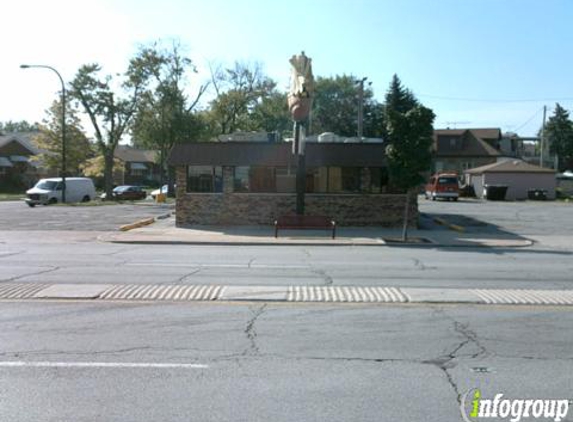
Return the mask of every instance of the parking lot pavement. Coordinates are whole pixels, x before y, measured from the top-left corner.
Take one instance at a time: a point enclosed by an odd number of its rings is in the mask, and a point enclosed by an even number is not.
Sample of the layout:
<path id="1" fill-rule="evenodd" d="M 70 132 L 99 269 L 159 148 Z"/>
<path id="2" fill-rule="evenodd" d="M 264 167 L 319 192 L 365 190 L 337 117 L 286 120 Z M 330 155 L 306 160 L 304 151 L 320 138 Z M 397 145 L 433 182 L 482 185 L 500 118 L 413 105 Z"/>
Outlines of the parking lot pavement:
<path id="1" fill-rule="evenodd" d="M 106 231 L 117 230 L 121 225 L 128 224 L 141 219 L 163 215 L 172 211 L 173 206 L 162 204 L 146 203 L 141 205 L 133 204 L 124 204 L 93 206 L 39 206 L 32 208 L 28 207 L 23 201 L 0 202 L 0 231 L 31 230 L 48 231 L 52 230 L 67 231 Z"/>
<path id="2" fill-rule="evenodd" d="M 442 218 L 450 223 L 462 226 L 471 232 L 491 233 L 501 231 L 523 236 L 550 235 L 569 236 L 573 235 L 573 227 L 570 223 L 573 210 L 573 204 L 556 201 L 486 201 L 462 198 L 458 202 L 438 201 L 428 201 L 419 197 L 419 210 L 430 218 Z"/>

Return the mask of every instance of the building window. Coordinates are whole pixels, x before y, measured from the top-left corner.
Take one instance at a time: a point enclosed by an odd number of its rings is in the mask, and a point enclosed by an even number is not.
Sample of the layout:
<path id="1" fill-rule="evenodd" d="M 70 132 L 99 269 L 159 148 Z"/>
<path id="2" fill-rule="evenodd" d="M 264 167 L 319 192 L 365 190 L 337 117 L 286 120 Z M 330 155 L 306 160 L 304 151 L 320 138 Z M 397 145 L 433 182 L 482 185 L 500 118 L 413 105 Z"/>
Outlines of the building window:
<path id="1" fill-rule="evenodd" d="M 297 167 L 275 167 L 276 193 L 296 193 L 296 177 Z"/>
<path id="2" fill-rule="evenodd" d="M 370 185 L 365 187 L 364 191 L 368 193 L 382 193 L 386 192 L 386 188 L 388 183 L 389 176 L 386 168 L 369 168 L 370 176 Z"/>
<path id="3" fill-rule="evenodd" d="M 316 168 L 307 168 L 306 185 L 306 193 L 328 193 L 328 167 L 318 167 Z"/>
<path id="4" fill-rule="evenodd" d="M 214 193 L 222 192 L 223 175 L 222 174 L 222 167 L 202 166 L 189 166 L 187 169 L 187 192 L 216 192 Z"/>
<path id="5" fill-rule="evenodd" d="M 272 193 L 277 192 L 277 184 L 275 170 L 276 169 L 272 167 L 254 166 L 249 167 L 245 166 L 239 166 L 234 168 L 234 192 L 255 193 Z"/>
<path id="6" fill-rule="evenodd" d="M 361 167 L 328 167 L 328 193 L 359 193 L 361 190 Z"/>

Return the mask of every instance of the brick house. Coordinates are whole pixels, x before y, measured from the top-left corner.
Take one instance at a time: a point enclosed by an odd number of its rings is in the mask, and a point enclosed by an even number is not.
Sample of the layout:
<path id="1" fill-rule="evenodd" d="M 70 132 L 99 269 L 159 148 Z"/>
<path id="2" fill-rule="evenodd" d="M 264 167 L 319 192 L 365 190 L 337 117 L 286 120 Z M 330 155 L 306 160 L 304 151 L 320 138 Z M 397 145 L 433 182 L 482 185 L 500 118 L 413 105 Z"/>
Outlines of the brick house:
<path id="1" fill-rule="evenodd" d="M 170 153 L 169 164 L 176 168 L 176 225 L 180 227 L 188 225 L 270 225 L 280 215 L 296 214 L 296 189 L 297 157 L 291 153 L 291 142 L 205 142 L 176 145 Z M 306 143 L 306 176 L 305 215 L 323 215 L 333 218 L 339 225 L 352 225 L 401 226 L 406 194 L 387 194 L 387 178 L 385 145 L 381 143 L 314 143 Z M 418 213 L 416 200 L 411 200 L 410 225 L 416 225 Z"/>

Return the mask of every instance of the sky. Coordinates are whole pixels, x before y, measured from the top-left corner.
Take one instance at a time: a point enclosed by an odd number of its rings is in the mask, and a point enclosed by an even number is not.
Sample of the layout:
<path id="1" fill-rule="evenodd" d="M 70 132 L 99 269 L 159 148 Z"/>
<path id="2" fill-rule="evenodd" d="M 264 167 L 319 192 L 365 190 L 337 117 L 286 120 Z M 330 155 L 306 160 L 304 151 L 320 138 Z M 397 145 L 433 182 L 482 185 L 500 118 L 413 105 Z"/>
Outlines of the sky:
<path id="1" fill-rule="evenodd" d="M 573 0 L 565 0 L 201 0 L 94 0 L 88 1 L 46 0 L 18 0 L 3 3 L 0 30 L 0 121 L 40 121 L 61 87 L 56 75 L 45 69 L 19 69 L 20 64 L 42 64 L 56 68 L 66 82 L 71 81 L 80 65 L 99 62 L 106 74 L 114 75 L 125 71 L 129 60 L 140 46 L 159 40 L 180 42 L 199 70 L 189 82 L 190 94 L 210 78 L 209 65 L 231 66 L 235 61 L 260 62 L 267 74 L 286 90 L 290 72 L 289 57 L 302 51 L 312 58 L 315 76 L 351 75 L 368 78 L 376 98 L 382 102 L 393 74 L 426 106 L 435 110 L 435 128 L 495 127 L 524 136 L 535 136 L 542 123 L 544 105 L 550 117 L 557 101 L 568 110 L 573 109 Z M 89 123 L 83 127 L 90 133 Z"/>

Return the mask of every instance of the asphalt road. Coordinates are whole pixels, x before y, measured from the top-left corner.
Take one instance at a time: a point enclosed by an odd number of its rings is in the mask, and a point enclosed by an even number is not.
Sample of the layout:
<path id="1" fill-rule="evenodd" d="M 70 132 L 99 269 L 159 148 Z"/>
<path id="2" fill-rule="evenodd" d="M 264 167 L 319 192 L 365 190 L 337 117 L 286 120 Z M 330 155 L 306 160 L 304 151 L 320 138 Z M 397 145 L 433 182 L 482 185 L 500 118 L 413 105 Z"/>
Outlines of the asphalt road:
<path id="1" fill-rule="evenodd" d="M 506 397 L 573 398 L 571 341 L 573 337 L 573 314 L 564 308 L 417 306 L 238 304 L 223 305 L 39 303 L 1 303 L 0 416 L 5 421 L 116 421 L 120 422 L 169 421 L 418 421 L 461 421 L 458 397 L 471 388 L 480 388 L 484 398 L 503 392 Z"/>
<path id="2" fill-rule="evenodd" d="M 500 393 L 512 398 L 573 398 L 573 315 L 571 307 L 487 306 L 452 305 L 448 306 L 251 303 L 206 303 L 31 301 L 1 301 L 0 306 L 0 421 L 269 421 L 461 421 L 458 399 L 470 388 L 480 388 L 485 398 Z M 469 228 L 477 233 L 511 230 L 516 235 L 540 236 L 548 232 L 566 246 L 555 249 L 539 244 L 529 248 L 505 249 L 370 247 L 266 247 L 122 245 L 98 242 L 98 235 L 148 214 L 152 207 L 60 207 L 12 208 L 15 204 L 0 204 L 4 229 L 0 229 L 0 282 L 213 284 L 242 285 L 364 285 L 428 287 L 547 288 L 572 288 L 569 210 L 564 203 L 543 208 L 525 203 L 496 204 L 422 203 L 422 210 L 429 215 L 446 215 L 452 219 L 482 222 Z M 24 211 L 61 218 L 69 231 L 30 223 Z M 7 210 L 16 216 L 7 224 Z"/>

